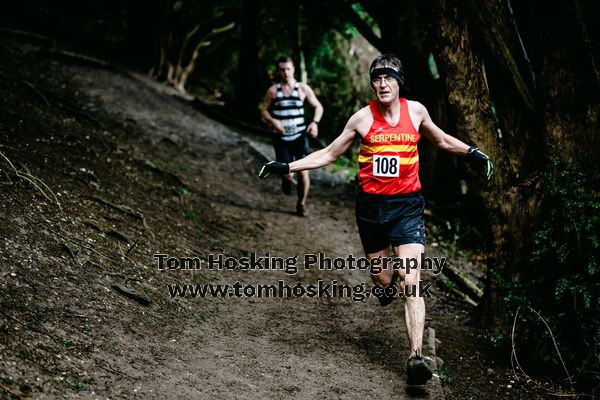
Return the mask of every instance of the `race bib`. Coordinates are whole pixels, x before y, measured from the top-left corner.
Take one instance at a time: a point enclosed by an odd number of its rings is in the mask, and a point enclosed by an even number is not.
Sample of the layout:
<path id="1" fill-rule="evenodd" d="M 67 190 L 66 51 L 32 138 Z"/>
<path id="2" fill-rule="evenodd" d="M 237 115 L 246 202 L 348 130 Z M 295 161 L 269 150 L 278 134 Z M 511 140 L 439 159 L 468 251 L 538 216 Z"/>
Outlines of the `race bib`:
<path id="1" fill-rule="evenodd" d="M 296 126 L 295 124 L 292 124 L 288 125 L 284 125 L 285 136 L 286 135 L 292 135 L 296 133 Z"/>
<path id="2" fill-rule="evenodd" d="M 400 167 L 400 156 L 377 155 L 373 155 L 373 175 L 380 177 L 399 177 Z"/>

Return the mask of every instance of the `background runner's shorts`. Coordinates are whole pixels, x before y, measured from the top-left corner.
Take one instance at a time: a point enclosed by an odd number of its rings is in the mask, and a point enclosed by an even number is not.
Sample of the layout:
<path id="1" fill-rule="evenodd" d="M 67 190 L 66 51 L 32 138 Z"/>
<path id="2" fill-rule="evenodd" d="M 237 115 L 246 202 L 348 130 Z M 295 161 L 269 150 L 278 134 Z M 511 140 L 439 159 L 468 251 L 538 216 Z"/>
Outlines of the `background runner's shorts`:
<path id="1" fill-rule="evenodd" d="M 273 141 L 276 157 L 276 161 L 281 162 L 290 163 L 295 160 L 303 158 L 310 153 L 308 138 L 305 133 L 298 138 L 292 141 L 282 141 L 279 137 L 275 137 Z"/>
<path id="2" fill-rule="evenodd" d="M 363 247 L 368 255 L 385 249 L 391 245 L 396 246 L 406 244 L 420 244 L 425 245 L 426 238 L 424 224 L 423 214 L 425 203 L 423 196 L 419 193 L 395 195 L 375 195 L 359 192 L 356 202 L 356 219 Z"/>

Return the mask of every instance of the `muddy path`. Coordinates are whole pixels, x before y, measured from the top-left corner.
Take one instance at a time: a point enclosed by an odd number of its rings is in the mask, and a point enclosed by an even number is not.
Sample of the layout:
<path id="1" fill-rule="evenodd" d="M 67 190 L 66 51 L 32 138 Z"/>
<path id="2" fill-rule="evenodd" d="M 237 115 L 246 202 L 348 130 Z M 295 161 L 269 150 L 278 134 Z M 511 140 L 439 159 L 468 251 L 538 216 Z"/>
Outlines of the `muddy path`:
<path id="1" fill-rule="evenodd" d="M 54 195 L 43 194 L 38 187 L 10 172 L 3 173 L 12 181 L 0 191 L 0 328 L 0 398 L 251 398 L 442 398 L 441 382 L 436 379 L 423 393 L 406 392 L 404 364 L 408 353 L 401 300 L 383 309 L 373 297 L 356 301 L 349 296 L 263 298 L 251 293 L 238 297 L 170 297 L 169 285 L 205 284 L 284 285 L 370 285 L 369 275 L 362 270 L 304 268 L 304 255 L 321 253 L 331 258 L 363 255 L 354 220 L 354 187 L 319 174 L 310 194 L 310 216 L 302 219 L 294 215 L 295 198 L 282 195 L 277 179 L 261 181 L 256 178 L 265 144 L 252 145 L 250 138 L 200 114 L 165 88 L 126 71 L 77 65 L 42 56 L 37 46 L 6 40 L 0 53 L 0 150 L 21 171 L 25 170 L 48 185 Z M 466 318 L 468 309 L 444 292 L 431 273 L 423 278 L 435 284 L 428 302 L 427 328 L 452 332 L 450 343 L 460 339 L 458 354 L 448 352 L 450 359 L 461 357 L 473 333 L 455 323 Z M 297 257 L 297 271 L 277 269 L 209 269 L 206 264 L 211 255 L 238 259 L 256 256 Z M 202 264 L 197 270 L 158 270 L 155 253 L 179 258 L 194 257 Z M 140 293 L 149 305 L 123 295 L 115 285 Z M 439 248 L 427 248 L 430 255 L 452 257 Z M 476 393 L 492 390 L 478 386 Z"/>

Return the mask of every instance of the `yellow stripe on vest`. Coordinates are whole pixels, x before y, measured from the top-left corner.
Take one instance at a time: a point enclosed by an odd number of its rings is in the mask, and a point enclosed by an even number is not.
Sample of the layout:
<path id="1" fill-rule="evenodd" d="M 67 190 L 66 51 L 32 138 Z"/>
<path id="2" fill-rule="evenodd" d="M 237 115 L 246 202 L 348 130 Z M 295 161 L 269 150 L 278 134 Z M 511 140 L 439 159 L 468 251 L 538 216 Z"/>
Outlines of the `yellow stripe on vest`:
<path id="1" fill-rule="evenodd" d="M 419 160 L 418 154 L 417 156 L 409 158 L 400 158 L 400 165 L 411 165 L 417 163 Z M 358 162 L 361 163 L 372 163 L 372 156 L 365 156 L 359 155 L 358 158 Z"/>
<path id="2" fill-rule="evenodd" d="M 410 152 L 417 151 L 417 145 L 374 145 L 368 146 L 370 145 L 361 144 L 361 151 L 372 153 L 391 152 Z"/>

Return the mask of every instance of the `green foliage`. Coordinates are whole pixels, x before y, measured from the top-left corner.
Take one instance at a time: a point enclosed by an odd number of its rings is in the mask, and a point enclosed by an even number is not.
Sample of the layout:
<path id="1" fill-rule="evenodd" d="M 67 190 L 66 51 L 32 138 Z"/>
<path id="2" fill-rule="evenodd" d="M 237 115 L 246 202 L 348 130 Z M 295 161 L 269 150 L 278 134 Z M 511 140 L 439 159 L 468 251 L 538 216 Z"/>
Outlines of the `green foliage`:
<path id="1" fill-rule="evenodd" d="M 354 3 L 352 6 L 353 9 L 368 26 L 372 28 L 374 32 L 377 36 L 381 36 L 381 32 L 379 27 L 376 22 L 360 3 Z"/>
<path id="2" fill-rule="evenodd" d="M 184 218 L 194 221 L 198 219 L 198 216 L 195 212 L 187 210 L 183 210 L 181 213 Z"/>
<path id="3" fill-rule="evenodd" d="M 437 370 L 437 372 L 441 380 L 447 383 L 449 383 L 455 380 L 456 378 L 456 374 L 452 368 L 451 368 L 447 365 L 443 365 L 442 367 Z"/>
<path id="4" fill-rule="evenodd" d="M 509 337 L 507 334 L 499 332 L 495 332 L 497 333 L 490 334 L 487 339 L 489 340 L 492 345 L 497 347 L 505 345 L 509 341 Z"/>
<path id="5" fill-rule="evenodd" d="M 441 277 L 442 278 L 438 278 L 441 285 L 446 291 L 451 292 L 456 286 L 453 282 L 445 278 Z"/>
<path id="6" fill-rule="evenodd" d="M 343 172 L 351 181 L 358 173 L 358 164 L 356 160 L 352 160 L 346 157 L 342 156 L 335 161 L 332 165 L 332 172 Z"/>
<path id="7" fill-rule="evenodd" d="M 372 56 L 369 50 L 369 46 L 356 32 L 353 28 L 347 28 L 341 33 L 335 30 L 331 30 L 324 35 L 307 66 L 310 82 L 324 106 L 325 110 L 323 135 L 327 141 L 331 141 L 340 133 L 349 117 L 359 109 L 367 104 L 371 91 L 367 74 L 369 61 L 370 63 Z"/>
<path id="8" fill-rule="evenodd" d="M 568 307 L 565 311 L 585 315 L 596 319 L 596 325 L 600 322 L 594 308 L 598 306 L 600 275 L 598 269 L 598 258 L 600 243 L 599 215 L 600 203 L 590 190 L 591 184 L 588 177 L 574 165 L 570 165 L 556 156 L 553 162 L 556 174 L 546 174 L 544 183 L 550 207 L 540 230 L 536 233 L 531 260 L 536 265 L 552 265 L 549 284 L 553 286 L 552 292 L 557 302 Z"/>
<path id="9" fill-rule="evenodd" d="M 89 386 L 86 385 L 81 383 L 78 383 L 74 385 L 74 389 L 79 392 L 89 391 L 90 390 Z"/>
<path id="10" fill-rule="evenodd" d="M 543 201 L 544 207 L 539 228 L 535 233 L 527 271 L 523 275 L 526 279 L 519 283 L 502 282 L 498 275 L 493 275 L 501 290 L 508 309 L 515 311 L 518 305 L 527 305 L 540 312 L 558 343 L 562 355 L 571 373 L 581 373 L 599 360 L 590 356 L 594 354 L 600 340 L 600 316 L 597 309 L 600 304 L 600 273 L 598 263 L 600 236 L 600 203 L 593 189 L 592 172 L 556 156 L 552 160 L 551 171 L 542 175 L 544 195 Z M 561 373 L 562 369 L 548 329 L 538 316 L 531 312 L 521 311 L 518 321 L 518 341 L 527 346 L 529 355 L 533 361 L 557 367 L 557 373 Z"/>

